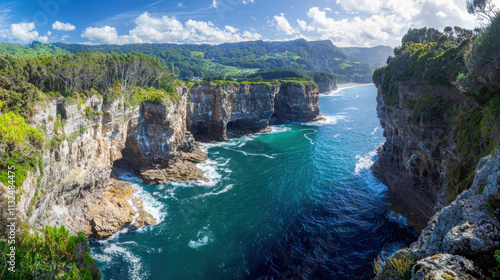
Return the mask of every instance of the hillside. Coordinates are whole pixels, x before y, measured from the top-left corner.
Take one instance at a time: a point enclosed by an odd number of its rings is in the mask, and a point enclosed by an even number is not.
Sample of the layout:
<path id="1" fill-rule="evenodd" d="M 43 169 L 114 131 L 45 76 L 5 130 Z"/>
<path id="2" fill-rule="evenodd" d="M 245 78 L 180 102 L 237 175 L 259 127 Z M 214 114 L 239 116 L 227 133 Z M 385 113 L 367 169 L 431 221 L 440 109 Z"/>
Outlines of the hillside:
<path id="1" fill-rule="evenodd" d="M 363 63 L 369 64 L 374 69 L 381 67 L 385 65 L 388 57 L 393 55 L 393 48 L 386 46 L 377 46 L 370 48 L 355 47 L 351 47 L 339 48 L 342 52 L 356 61 Z"/>
<path id="2" fill-rule="evenodd" d="M 143 53 L 157 58 L 165 66 L 174 66 L 181 78 L 205 77 L 225 75 L 241 75 L 253 73 L 260 69 L 293 68 L 310 71 L 322 71 L 336 74 L 338 82 L 370 82 L 373 70 L 378 66 L 384 65 L 387 57 L 386 47 L 348 49 L 341 49 L 333 45 L 331 41 L 308 41 L 301 39 L 300 40 L 281 42 L 267 42 L 261 41 L 234 43 L 229 43 L 218 45 L 172 44 L 142 44 L 120 45 L 90 45 L 57 43 L 53 44 L 43 44 L 35 42 L 27 46 L 22 46 L 17 44 L 5 43 L 0 44 L 0 51 L 12 54 L 26 55 L 75 53 L 84 51 L 121 54 L 132 53 Z M 352 57 L 344 52 L 352 53 Z"/>

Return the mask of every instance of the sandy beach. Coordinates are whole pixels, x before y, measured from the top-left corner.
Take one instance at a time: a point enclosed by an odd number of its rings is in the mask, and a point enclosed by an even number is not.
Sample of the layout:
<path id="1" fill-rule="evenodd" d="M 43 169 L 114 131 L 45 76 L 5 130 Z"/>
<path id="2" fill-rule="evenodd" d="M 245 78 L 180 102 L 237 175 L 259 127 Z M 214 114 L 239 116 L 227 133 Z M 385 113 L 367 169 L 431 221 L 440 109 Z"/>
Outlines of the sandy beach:
<path id="1" fill-rule="evenodd" d="M 373 83 L 346 83 L 342 84 L 337 84 L 337 89 L 340 89 L 353 87 L 366 85 L 370 85 Z"/>

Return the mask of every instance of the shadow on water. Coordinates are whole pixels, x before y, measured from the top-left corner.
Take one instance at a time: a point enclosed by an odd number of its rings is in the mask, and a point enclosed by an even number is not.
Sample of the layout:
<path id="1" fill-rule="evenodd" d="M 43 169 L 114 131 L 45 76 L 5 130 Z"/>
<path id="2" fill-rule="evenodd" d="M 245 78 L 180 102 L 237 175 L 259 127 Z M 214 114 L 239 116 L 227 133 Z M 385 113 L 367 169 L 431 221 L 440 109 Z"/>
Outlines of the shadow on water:
<path id="1" fill-rule="evenodd" d="M 414 227 L 407 225 L 397 216 L 392 211 L 389 204 L 382 202 L 384 195 L 376 195 L 365 189 L 358 189 L 356 183 L 351 183 L 343 188 L 317 199 L 318 203 L 303 208 L 304 210 L 297 214 L 283 231 L 278 244 L 263 244 L 258 248 L 248 249 L 246 258 L 255 261 L 249 274 L 245 279 L 368 279 L 374 278 L 373 269 L 373 262 L 382 251 L 392 252 L 397 249 L 407 247 L 419 236 Z M 262 261 L 263 256 L 268 257 Z"/>

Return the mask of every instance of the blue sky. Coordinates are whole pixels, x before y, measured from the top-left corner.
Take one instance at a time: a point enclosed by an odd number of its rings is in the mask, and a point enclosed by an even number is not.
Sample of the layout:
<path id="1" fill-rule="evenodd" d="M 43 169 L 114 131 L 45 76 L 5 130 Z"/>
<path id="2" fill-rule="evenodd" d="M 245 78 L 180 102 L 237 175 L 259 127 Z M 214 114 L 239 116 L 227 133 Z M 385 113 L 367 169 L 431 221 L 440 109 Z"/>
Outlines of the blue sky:
<path id="1" fill-rule="evenodd" d="M 0 3 L 0 41 L 26 43 L 33 41 L 99 44 L 155 43 L 159 42 L 178 43 L 208 43 L 213 44 L 253 40 L 289 40 L 299 38 L 310 40 L 332 40 L 337 46 L 353 46 L 398 45 L 401 37 L 409 28 L 428 26 L 443 28 L 448 25 L 472 28 L 477 25 L 473 16 L 466 13 L 464 0 L 260 0 L 194 0 L 188 1 L 146 0 L 142 1 L 122 0 L 101 1 L 95 0 L 55 0 L 9 1 Z M 494 0 L 498 5 L 499 0 Z"/>

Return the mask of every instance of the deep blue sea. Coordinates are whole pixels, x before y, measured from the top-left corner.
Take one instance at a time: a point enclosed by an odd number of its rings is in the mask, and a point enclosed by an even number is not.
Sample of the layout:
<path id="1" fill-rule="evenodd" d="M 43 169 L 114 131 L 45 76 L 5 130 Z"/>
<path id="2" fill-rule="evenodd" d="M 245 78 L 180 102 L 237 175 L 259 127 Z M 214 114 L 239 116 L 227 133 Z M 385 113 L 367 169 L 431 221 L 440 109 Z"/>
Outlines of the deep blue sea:
<path id="1" fill-rule="evenodd" d="M 407 225 L 404 219 L 393 212 L 385 200 L 387 188 L 372 175 L 370 168 L 376 158 L 375 150 L 384 142 L 383 133 L 376 115 L 376 89 L 372 84 L 335 91 L 319 98 L 321 113 L 328 118 L 324 121 L 275 126 L 271 133 L 254 135 L 222 143 L 203 145 L 210 155 L 207 163 L 200 166 L 211 181 L 204 183 L 175 183 L 147 186 L 137 182 L 138 196 L 142 197 L 148 210 L 155 214 L 159 224 L 137 230 L 125 229 L 106 241 L 91 241 L 92 255 L 96 259 L 105 279 L 369 279 L 373 276 L 373 260 L 383 252 L 389 253 L 399 248 L 407 247 L 418 236 L 413 227 Z"/>

